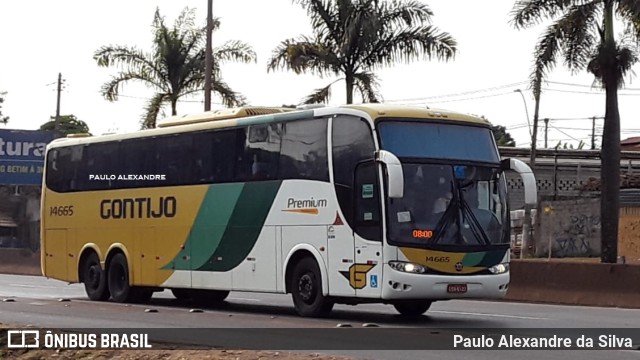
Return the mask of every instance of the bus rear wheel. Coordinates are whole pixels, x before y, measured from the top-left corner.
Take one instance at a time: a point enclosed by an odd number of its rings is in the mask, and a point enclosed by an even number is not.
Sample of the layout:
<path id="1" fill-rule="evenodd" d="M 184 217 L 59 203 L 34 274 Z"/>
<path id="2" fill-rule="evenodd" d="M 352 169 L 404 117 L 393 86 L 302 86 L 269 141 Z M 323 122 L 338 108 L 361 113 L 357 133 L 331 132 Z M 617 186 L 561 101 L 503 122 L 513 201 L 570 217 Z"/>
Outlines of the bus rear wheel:
<path id="1" fill-rule="evenodd" d="M 426 312 L 430 307 L 432 303 L 431 301 L 423 300 L 410 300 L 394 303 L 393 305 L 400 314 L 405 317 L 416 317 L 420 316 Z"/>
<path id="2" fill-rule="evenodd" d="M 333 307 L 333 302 L 322 294 L 322 282 L 319 268 L 317 263 L 313 258 L 305 257 L 295 266 L 290 286 L 293 300 L 296 312 L 301 316 L 306 317 L 319 317 L 328 315 L 331 311 Z"/>
<path id="3" fill-rule="evenodd" d="M 87 295 L 91 300 L 98 301 L 104 301 L 109 299 L 110 295 L 108 289 L 106 272 L 101 268 L 99 259 L 96 253 L 92 252 L 84 259 L 81 266 L 82 278 Z"/>
<path id="4" fill-rule="evenodd" d="M 126 258 L 122 253 L 117 253 L 109 262 L 107 274 L 109 291 L 113 300 L 114 301 L 120 303 L 139 303 L 148 302 L 152 296 L 153 292 L 152 290 L 145 288 L 134 287 L 130 285 L 128 264 Z"/>

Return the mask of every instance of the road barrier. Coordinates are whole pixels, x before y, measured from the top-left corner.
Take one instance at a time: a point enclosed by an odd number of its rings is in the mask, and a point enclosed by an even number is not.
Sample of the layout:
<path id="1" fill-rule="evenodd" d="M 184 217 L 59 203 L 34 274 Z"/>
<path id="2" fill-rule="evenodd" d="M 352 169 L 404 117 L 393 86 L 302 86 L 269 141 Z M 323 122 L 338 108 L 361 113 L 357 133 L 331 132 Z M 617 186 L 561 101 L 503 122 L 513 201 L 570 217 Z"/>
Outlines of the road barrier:
<path id="1" fill-rule="evenodd" d="M 550 261 L 532 260 L 513 260 L 510 265 L 511 281 L 506 300 L 516 301 L 579 305 L 634 308 L 640 308 L 640 264 L 604 264 L 598 263 L 555 260 Z"/>
<path id="2" fill-rule="evenodd" d="M 30 275 L 42 275 L 41 268 L 40 252 L 34 252 L 29 249 L 1 248 L 0 251 L 0 273 L 5 274 Z"/>

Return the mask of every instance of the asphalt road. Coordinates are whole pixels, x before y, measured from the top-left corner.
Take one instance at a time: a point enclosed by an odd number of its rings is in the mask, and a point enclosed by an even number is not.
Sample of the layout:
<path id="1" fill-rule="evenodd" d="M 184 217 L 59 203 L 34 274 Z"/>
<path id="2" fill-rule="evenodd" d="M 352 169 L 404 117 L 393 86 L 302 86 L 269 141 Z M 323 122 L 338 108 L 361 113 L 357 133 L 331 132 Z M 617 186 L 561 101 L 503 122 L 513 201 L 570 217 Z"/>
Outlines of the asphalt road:
<path id="1" fill-rule="evenodd" d="M 335 328 L 339 323 L 359 328 L 368 323 L 404 334 L 432 329 L 467 329 L 474 335 L 487 329 L 517 328 L 519 332 L 527 329 L 588 328 L 640 328 L 640 310 L 590 307 L 563 306 L 485 301 L 448 301 L 435 303 L 426 315 L 416 321 L 406 321 L 399 317 L 392 306 L 375 304 L 353 306 L 337 305 L 328 319 L 309 319 L 298 317 L 294 312 L 290 296 L 254 293 L 231 293 L 224 307 L 195 313 L 190 311 L 193 307 L 177 302 L 168 291 L 155 294 L 150 304 L 134 305 L 88 301 L 81 284 L 68 285 L 59 281 L 29 276 L 0 275 L 0 299 L 15 299 L 0 302 L 0 322 L 25 326 L 29 325 L 47 328 L 215 328 L 264 329 L 264 334 L 269 334 L 269 329 L 298 328 Z M 456 359 L 462 356 L 471 356 L 475 359 L 537 359 L 543 357 L 549 359 L 640 359 L 640 351 L 617 350 L 607 351 L 513 351 L 509 350 L 461 352 L 454 351 L 340 350 L 322 350 L 318 352 L 376 359 Z M 153 308 L 158 312 L 144 312 Z"/>

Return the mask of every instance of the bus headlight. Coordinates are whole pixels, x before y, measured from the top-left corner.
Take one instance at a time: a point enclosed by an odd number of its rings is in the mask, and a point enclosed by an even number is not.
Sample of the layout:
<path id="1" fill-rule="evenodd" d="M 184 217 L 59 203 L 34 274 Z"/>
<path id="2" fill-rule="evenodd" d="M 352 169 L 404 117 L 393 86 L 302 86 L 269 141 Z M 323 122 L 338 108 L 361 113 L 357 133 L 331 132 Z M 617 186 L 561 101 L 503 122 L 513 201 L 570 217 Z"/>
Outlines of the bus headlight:
<path id="1" fill-rule="evenodd" d="M 488 269 L 491 273 L 496 274 L 500 274 L 505 273 L 509 271 L 509 264 L 507 263 L 503 263 L 491 267 Z"/>
<path id="2" fill-rule="evenodd" d="M 419 264 L 404 262 L 392 261 L 388 263 L 390 264 L 389 265 L 392 269 L 403 272 L 414 273 L 422 274 L 426 272 L 427 268 Z"/>

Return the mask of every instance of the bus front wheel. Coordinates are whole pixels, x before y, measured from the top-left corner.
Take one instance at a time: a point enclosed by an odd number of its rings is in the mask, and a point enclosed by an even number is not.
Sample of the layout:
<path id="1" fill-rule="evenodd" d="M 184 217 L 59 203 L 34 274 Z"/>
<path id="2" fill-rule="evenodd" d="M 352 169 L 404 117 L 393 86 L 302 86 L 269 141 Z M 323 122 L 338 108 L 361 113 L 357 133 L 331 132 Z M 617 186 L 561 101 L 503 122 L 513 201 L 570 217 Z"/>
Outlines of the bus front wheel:
<path id="1" fill-rule="evenodd" d="M 82 261 L 82 277 L 86 293 L 91 300 L 98 301 L 104 301 L 109 299 L 110 295 L 108 289 L 106 272 L 101 268 L 99 259 L 96 253 L 92 252 Z"/>
<path id="2" fill-rule="evenodd" d="M 416 317 L 420 316 L 426 312 L 430 307 L 432 303 L 431 301 L 421 300 L 408 300 L 410 301 L 405 301 L 394 303 L 393 305 L 398 312 L 403 316 L 408 317 Z"/>
<path id="3" fill-rule="evenodd" d="M 326 298 L 322 293 L 322 285 L 320 271 L 317 262 L 309 257 L 304 258 L 295 266 L 291 282 L 291 288 L 292 296 L 296 312 L 300 315 L 306 317 L 317 317 L 327 315 L 333 307 L 333 302 Z"/>

